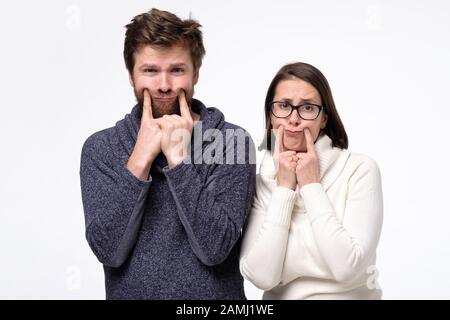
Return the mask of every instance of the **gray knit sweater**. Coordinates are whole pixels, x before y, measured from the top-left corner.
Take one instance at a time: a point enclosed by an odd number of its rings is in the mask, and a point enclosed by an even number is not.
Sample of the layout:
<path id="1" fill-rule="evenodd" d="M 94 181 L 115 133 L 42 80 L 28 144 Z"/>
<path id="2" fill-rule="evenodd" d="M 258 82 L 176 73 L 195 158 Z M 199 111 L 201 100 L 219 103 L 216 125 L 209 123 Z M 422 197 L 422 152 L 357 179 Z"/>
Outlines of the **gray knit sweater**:
<path id="1" fill-rule="evenodd" d="M 113 127 L 98 132 L 89 137 L 83 145 L 80 170 L 81 187 L 85 218 L 87 240 L 92 250 L 104 267 L 107 299 L 245 299 L 242 276 L 239 271 L 239 255 L 241 231 L 250 208 L 255 189 L 255 161 L 250 161 L 249 150 L 254 153 L 252 139 L 247 139 L 244 164 L 226 164 L 224 159 L 223 164 L 190 164 L 182 163 L 171 169 L 167 168 L 167 161 L 162 153 L 153 162 L 148 181 L 138 180 L 125 166 L 133 150 L 140 125 L 141 109 L 136 107 Z M 225 130 L 239 128 L 226 122 L 222 113 L 214 108 L 206 108 L 199 100 L 193 100 L 192 107 L 200 116 L 203 134 L 209 128 L 219 129 L 223 136 L 223 150 L 232 149 L 237 160 L 238 138 L 226 139 Z M 196 148 L 192 143 L 192 154 L 201 154 L 214 139 Z"/>

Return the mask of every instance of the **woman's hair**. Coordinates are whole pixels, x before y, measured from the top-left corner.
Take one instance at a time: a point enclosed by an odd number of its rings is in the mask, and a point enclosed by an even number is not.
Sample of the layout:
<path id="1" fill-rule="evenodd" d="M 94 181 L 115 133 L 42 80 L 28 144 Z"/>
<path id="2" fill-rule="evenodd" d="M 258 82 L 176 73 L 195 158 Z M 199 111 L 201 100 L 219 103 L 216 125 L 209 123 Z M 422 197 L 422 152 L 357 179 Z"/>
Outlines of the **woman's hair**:
<path id="1" fill-rule="evenodd" d="M 134 67 L 134 53 L 142 47 L 146 45 L 168 47 L 181 44 L 189 48 L 195 73 L 199 70 L 205 53 L 202 37 L 201 26 L 197 21 L 190 19 L 186 20 L 182 20 L 174 14 L 153 8 L 151 11 L 135 16 L 132 20 L 126 27 L 125 41 L 124 46 L 124 58 L 126 66 L 131 75 Z"/>
<path id="2" fill-rule="evenodd" d="M 321 135 L 326 134 L 331 138 L 333 146 L 343 149 L 348 149 L 348 138 L 343 124 L 336 109 L 331 90 L 327 81 L 323 74 L 316 68 L 310 64 L 298 62 L 283 66 L 277 73 L 271 82 L 267 92 L 264 108 L 266 127 L 264 139 L 258 150 L 264 149 L 271 150 L 272 130 L 270 104 L 273 100 L 277 86 L 280 81 L 298 78 L 307 82 L 317 89 L 320 95 L 324 112 L 327 114 L 328 118 L 325 128 L 321 130 Z"/>

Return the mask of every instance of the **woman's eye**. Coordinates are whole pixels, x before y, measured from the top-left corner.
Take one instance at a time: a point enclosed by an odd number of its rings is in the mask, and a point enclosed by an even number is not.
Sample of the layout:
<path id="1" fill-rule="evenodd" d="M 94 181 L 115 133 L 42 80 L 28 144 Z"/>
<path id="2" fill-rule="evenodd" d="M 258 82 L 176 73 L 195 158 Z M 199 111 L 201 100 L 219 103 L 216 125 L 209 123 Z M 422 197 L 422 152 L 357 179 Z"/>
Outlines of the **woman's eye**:
<path id="1" fill-rule="evenodd" d="M 285 103 L 280 103 L 280 107 L 283 109 L 288 109 L 290 107 L 289 104 Z"/>

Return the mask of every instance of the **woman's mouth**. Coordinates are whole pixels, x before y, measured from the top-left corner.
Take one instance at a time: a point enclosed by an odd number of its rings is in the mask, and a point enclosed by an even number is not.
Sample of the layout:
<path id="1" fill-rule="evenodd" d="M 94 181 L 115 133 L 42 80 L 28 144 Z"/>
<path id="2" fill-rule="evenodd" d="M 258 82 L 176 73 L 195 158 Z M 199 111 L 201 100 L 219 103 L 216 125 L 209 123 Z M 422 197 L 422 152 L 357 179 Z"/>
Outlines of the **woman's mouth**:
<path id="1" fill-rule="evenodd" d="M 303 133 L 303 131 L 301 130 L 292 131 L 290 130 L 284 129 L 284 132 L 289 136 L 297 136 Z"/>

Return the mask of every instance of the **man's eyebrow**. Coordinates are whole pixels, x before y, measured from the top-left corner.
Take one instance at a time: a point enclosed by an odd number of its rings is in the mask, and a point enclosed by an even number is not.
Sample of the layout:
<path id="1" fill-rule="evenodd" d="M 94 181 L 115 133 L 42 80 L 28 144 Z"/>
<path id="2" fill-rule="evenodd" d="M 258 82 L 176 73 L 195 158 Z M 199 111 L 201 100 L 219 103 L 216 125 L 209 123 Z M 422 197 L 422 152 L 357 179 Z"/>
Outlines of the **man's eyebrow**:
<path id="1" fill-rule="evenodd" d="M 158 68 L 156 65 L 147 63 L 144 63 L 140 65 L 139 68 Z"/>
<path id="2" fill-rule="evenodd" d="M 159 66 L 154 64 L 148 63 L 144 63 L 140 65 L 139 68 L 152 68 L 159 69 Z M 187 64 L 183 62 L 178 62 L 180 63 L 173 63 L 169 65 L 169 68 L 180 67 L 187 67 Z"/>
<path id="3" fill-rule="evenodd" d="M 187 64 L 182 62 L 178 62 L 180 63 L 176 63 L 170 64 L 170 66 L 171 68 L 176 67 L 187 67 Z"/>

